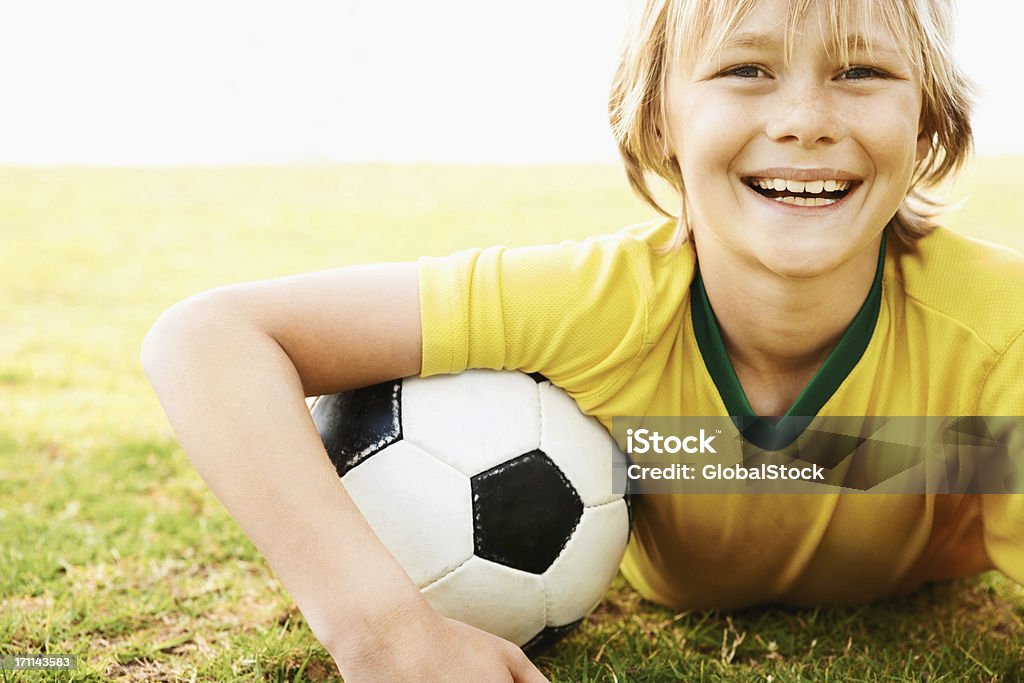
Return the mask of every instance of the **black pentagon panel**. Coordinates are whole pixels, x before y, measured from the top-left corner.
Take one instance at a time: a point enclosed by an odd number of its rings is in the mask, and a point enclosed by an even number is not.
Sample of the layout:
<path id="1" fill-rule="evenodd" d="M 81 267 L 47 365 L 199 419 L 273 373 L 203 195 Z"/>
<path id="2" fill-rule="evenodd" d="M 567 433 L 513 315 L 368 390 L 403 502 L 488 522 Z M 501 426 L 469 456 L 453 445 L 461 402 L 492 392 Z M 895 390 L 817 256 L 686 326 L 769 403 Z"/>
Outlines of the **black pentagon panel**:
<path id="1" fill-rule="evenodd" d="M 532 373 L 528 373 L 528 377 L 529 376 L 538 384 L 551 381 L 539 372 L 534 372 Z"/>
<path id="2" fill-rule="evenodd" d="M 371 456 L 402 438 L 401 421 L 401 379 L 346 392 L 319 397 L 311 411 L 314 422 L 327 452 L 339 475 L 343 476 L 351 469 Z"/>
<path id="3" fill-rule="evenodd" d="M 471 480 L 473 503 L 475 555 L 514 568 L 537 574 L 544 573 L 557 557 L 576 528 L 583 510 L 582 502 L 573 486 L 558 467 L 541 450 L 534 450 L 474 476 Z"/>
<path id="4" fill-rule="evenodd" d="M 542 654 L 575 629 L 582 623 L 583 619 L 581 619 L 562 626 L 548 626 L 542 630 L 522 647 L 523 652 L 532 659 Z"/>

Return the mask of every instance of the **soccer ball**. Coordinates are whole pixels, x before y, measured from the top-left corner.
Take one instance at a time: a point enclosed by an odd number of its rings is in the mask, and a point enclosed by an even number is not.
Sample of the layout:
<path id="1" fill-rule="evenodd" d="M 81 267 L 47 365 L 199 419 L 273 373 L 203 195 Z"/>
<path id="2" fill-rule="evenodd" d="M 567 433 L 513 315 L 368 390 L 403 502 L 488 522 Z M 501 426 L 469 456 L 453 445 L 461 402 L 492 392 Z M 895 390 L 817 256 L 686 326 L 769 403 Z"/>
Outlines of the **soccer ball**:
<path id="1" fill-rule="evenodd" d="M 473 370 L 456 375 L 402 379 L 344 393 L 318 397 L 310 410 L 326 449 L 347 490 L 375 532 L 438 612 L 508 639 L 532 655 L 541 652 L 574 628 L 597 605 L 616 573 L 628 540 L 630 521 L 626 497 L 612 492 L 612 470 L 626 459 L 598 420 L 582 414 L 571 397 L 538 374 Z"/>

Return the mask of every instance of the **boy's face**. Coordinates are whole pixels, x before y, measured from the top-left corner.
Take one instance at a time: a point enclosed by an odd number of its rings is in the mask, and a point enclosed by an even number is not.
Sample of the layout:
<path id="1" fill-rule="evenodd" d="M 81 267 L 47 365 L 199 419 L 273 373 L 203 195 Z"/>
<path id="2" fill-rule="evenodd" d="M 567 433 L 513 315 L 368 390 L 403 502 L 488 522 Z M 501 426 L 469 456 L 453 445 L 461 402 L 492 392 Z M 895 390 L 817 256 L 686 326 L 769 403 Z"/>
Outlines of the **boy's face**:
<path id="1" fill-rule="evenodd" d="M 828 18 L 815 6 L 798 28 L 790 64 L 784 63 L 786 0 L 761 0 L 716 56 L 670 69 L 667 88 L 668 142 L 680 163 L 690 217 L 697 240 L 710 240 L 739 256 L 786 277 L 812 277 L 832 271 L 870 245 L 896 211 L 905 196 L 917 158 L 927 152 L 927 141 L 920 131 L 922 84 L 882 23 L 871 25 L 850 47 L 850 67 L 844 68 L 822 27 Z"/>

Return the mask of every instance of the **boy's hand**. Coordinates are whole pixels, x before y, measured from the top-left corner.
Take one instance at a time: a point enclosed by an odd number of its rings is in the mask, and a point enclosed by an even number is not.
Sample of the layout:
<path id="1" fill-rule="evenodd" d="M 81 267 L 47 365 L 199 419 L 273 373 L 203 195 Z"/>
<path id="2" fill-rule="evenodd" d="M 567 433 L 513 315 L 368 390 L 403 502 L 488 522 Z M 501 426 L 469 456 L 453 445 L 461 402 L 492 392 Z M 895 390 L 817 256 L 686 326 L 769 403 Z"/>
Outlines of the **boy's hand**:
<path id="1" fill-rule="evenodd" d="M 548 681 L 517 646 L 506 640 L 455 620 L 431 612 L 414 623 L 406 623 L 376 638 L 367 639 L 358 652 L 346 657 L 334 656 L 346 683 L 369 683 L 399 681 L 414 683 L 420 681 L 434 683 L 438 681 L 476 683 L 544 683 Z"/>

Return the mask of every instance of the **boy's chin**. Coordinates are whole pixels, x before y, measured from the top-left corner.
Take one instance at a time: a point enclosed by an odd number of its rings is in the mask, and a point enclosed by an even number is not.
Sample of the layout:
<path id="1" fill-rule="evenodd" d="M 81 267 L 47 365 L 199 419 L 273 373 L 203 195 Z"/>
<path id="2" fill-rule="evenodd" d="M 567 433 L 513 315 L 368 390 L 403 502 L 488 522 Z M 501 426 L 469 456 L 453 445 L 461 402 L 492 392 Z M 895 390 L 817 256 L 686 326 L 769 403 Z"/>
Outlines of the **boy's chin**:
<path id="1" fill-rule="evenodd" d="M 789 278 L 809 279 L 835 275 L 854 267 L 859 272 L 870 263 L 872 270 L 878 256 L 878 242 L 869 238 L 861 227 L 848 225 L 840 229 L 789 231 L 774 231 L 770 234 L 759 235 L 756 244 L 750 244 L 752 256 L 764 267 L 777 275 Z"/>
<path id="2" fill-rule="evenodd" d="M 788 248 L 783 245 L 773 245 L 773 247 L 755 256 L 760 265 L 774 274 L 788 279 L 809 280 L 825 276 L 837 270 L 844 261 L 845 254 L 834 246 L 830 249 L 814 248 L 803 245 Z"/>

